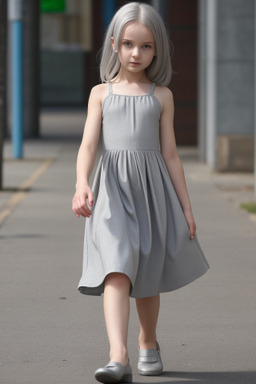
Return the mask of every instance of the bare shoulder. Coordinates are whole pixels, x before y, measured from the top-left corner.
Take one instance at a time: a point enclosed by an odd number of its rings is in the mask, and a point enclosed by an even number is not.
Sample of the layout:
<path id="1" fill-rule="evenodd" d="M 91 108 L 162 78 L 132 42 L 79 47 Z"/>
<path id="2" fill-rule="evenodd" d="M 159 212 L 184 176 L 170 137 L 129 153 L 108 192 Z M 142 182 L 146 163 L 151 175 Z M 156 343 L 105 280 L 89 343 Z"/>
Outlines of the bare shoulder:
<path id="1" fill-rule="evenodd" d="M 155 91 L 155 95 L 158 99 L 162 107 L 163 108 L 169 105 L 170 108 L 170 104 L 173 105 L 173 94 L 171 90 L 168 87 L 164 86 L 156 86 Z"/>
<path id="2" fill-rule="evenodd" d="M 90 102 L 94 103 L 98 103 L 102 104 L 103 101 L 108 94 L 108 85 L 107 83 L 103 83 L 95 86 L 91 89 L 90 96 Z"/>

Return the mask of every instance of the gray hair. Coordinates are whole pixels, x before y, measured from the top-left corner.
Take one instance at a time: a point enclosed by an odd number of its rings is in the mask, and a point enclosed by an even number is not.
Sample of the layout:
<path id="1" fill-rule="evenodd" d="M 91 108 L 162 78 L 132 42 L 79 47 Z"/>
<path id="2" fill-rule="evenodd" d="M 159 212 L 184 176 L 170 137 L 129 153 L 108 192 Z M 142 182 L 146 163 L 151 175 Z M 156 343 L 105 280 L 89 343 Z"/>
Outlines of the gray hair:
<path id="1" fill-rule="evenodd" d="M 172 73 L 170 54 L 170 44 L 165 26 L 162 19 L 155 9 L 148 4 L 132 2 L 127 4 L 120 8 L 114 16 L 107 30 L 105 38 L 100 66 L 100 76 L 102 82 L 110 82 L 119 71 L 120 69 L 120 62 L 117 53 L 114 52 L 111 43 L 111 37 L 113 37 L 117 49 L 119 46 L 123 29 L 127 23 L 138 21 L 150 29 L 153 35 L 155 42 L 157 54 L 152 61 L 148 68 L 146 68 L 146 73 L 149 80 L 156 83 L 158 85 L 163 85 L 168 86 L 170 82 Z"/>

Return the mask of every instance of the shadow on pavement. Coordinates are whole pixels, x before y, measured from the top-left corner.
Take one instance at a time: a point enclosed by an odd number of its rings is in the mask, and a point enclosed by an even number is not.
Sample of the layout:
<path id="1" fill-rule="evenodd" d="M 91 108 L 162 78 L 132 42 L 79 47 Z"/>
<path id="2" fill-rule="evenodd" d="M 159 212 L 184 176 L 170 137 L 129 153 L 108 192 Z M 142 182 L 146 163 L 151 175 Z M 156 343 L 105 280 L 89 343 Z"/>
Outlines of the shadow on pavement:
<path id="1" fill-rule="evenodd" d="M 14 233 L 16 234 L 4 235 L 0 235 L 0 239 L 32 239 L 32 238 L 36 239 L 40 239 L 48 237 L 46 235 L 38 234 L 24 234 Z"/>
<path id="2" fill-rule="evenodd" d="M 190 383 L 211 384 L 221 384 L 219 383 L 228 384 L 256 384 L 256 371 L 222 372 L 171 372 L 165 371 L 161 376 L 161 381 L 157 380 L 152 381 L 152 377 L 149 381 L 143 381 L 144 383 L 165 384 L 186 384 Z M 140 384 L 135 382 L 132 384 Z"/>

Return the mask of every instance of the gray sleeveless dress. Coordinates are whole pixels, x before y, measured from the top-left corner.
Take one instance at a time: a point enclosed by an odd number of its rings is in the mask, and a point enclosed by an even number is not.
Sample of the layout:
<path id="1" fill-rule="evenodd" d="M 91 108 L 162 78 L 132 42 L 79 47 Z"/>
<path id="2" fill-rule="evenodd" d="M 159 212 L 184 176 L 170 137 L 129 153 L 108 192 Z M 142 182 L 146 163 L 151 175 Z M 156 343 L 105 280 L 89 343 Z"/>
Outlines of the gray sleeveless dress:
<path id="1" fill-rule="evenodd" d="M 130 296 L 137 298 L 154 296 L 160 293 L 177 289 L 193 281 L 206 272 L 209 267 L 196 237 L 191 241 L 187 224 L 160 151 L 159 134 L 159 123 L 161 112 L 161 104 L 154 95 L 154 83 L 149 94 L 138 96 L 119 95 L 112 92 L 112 85 L 109 83 L 109 93 L 102 105 L 103 120 L 102 125 L 102 154 L 96 172 L 92 189 L 93 189 L 95 201 L 91 218 L 86 219 L 82 276 L 78 288 L 82 294 L 99 295 L 103 293 L 105 277 L 110 273 L 117 272 L 127 275 L 131 282 Z"/>

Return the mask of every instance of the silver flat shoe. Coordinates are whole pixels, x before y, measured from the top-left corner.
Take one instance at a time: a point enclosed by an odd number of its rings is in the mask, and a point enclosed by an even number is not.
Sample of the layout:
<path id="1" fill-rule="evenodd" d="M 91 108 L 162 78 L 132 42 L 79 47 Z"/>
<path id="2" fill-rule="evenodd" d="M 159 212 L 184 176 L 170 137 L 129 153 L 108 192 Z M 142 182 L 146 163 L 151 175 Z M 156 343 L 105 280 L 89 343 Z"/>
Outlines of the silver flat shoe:
<path id="1" fill-rule="evenodd" d="M 154 376 L 159 375 L 161 374 L 163 370 L 163 366 L 160 353 L 160 348 L 158 342 L 157 344 L 157 348 L 155 349 L 139 350 L 139 356 L 137 368 L 138 368 L 138 372 L 140 375 L 149 376 Z"/>
<path id="2" fill-rule="evenodd" d="M 95 376 L 96 380 L 102 383 L 132 383 L 132 370 L 129 361 L 127 365 L 122 365 L 121 363 L 115 362 L 109 362 L 105 367 L 97 369 L 95 372 Z"/>

